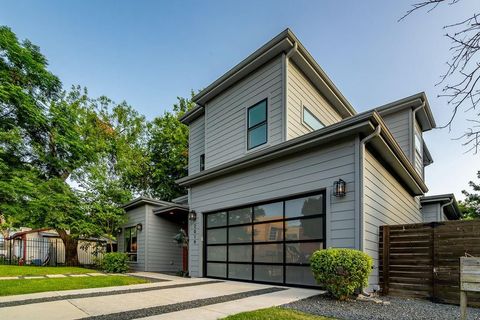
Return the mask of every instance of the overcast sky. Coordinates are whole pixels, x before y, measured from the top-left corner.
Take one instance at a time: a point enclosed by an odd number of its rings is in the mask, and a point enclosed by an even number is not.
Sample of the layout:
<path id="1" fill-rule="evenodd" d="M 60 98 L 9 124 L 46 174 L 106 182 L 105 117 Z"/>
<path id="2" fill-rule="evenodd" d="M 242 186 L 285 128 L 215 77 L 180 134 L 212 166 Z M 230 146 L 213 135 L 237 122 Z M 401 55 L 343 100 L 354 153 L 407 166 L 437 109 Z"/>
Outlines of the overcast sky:
<path id="1" fill-rule="evenodd" d="M 438 7 L 433 13 L 420 12 L 401 22 L 396 22 L 415 0 L 343 1 L 265 1 L 124 1 L 117 0 L 89 1 L 12 1 L 0 0 L 0 25 L 7 25 L 22 39 L 27 38 L 39 46 L 50 62 L 50 69 L 59 76 L 65 85 L 79 84 L 87 87 L 92 96 L 106 95 L 118 102 L 124 100 L 150 119 L 171 108 L 177 96 L 187 96 L 191 89 L 197 90 L 205 87 L 248 55 L 287 27 L 291 28 L 353 106 L 360 112 L 424 90 L 429 99 L 437 124 L 442 125 L 450 118 L 451 110 L 444 99 L 436 98 L 441 88 L 435 85 L 445 68 L 450 44 L 442 27 L 480 11 L 480 1 L 466 0 L 455 6 Z M 425 138 L 435 162 L 426 169 L 426 178 L 431 194 L 454 192 L 458 198 L 462 198 L 461 192 L 480 169 L 480 155 L 465 154 L 466 149 L 452 139 L 459 136 L 466 128 L 468 115 L 461 114 L 454 123 L 452 131 L 436 129 L 426 133 Z"/>

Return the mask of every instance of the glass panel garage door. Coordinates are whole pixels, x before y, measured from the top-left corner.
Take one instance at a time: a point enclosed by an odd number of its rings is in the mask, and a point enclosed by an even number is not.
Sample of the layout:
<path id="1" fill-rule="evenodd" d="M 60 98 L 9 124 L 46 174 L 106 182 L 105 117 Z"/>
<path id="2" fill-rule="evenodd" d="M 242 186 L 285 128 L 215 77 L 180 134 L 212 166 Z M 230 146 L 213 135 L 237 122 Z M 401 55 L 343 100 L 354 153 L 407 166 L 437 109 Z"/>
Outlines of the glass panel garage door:
<path id="1" fill-rule="evenodd" d="M 325 192 L 320 193 L 228 210 L 205 214 L 205 246 L 206 276 L 209 277 L 304 286 L 312 286 L 316 285 L 309 266 L 309 259 L 313 252 L 325 248 Z"/>

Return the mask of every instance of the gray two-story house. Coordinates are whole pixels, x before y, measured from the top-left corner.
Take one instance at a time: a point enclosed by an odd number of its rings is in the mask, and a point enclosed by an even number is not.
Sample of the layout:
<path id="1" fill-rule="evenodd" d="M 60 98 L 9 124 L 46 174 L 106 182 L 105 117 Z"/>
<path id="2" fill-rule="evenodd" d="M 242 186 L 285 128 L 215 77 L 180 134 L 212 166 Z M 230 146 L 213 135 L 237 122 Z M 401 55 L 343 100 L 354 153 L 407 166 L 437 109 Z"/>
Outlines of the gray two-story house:
<path id="1" fill-rule="evenodd" d="M 303 286 L 315 286 L 309 267 L 309 257 L 315 250 L 331 247 L 344 247 L 362 250 L 372 256 L 375 264 L 370 283 L 372 290 L 378 285 L 379 225 L 423 222 L 420 199 L 428 190 L 424 180 L 424 167 L 433 163 L 422 134 L 436 126 L 425 93 L 420 93 L 358 114 L 292 32 L 287 29 L 253 53 L 194 97 L 196 106 L 180 120 L 190 127 L 188 176 L 177 182 L 189 189 L 189 271 L 193 277 L 208 277 Z"/>

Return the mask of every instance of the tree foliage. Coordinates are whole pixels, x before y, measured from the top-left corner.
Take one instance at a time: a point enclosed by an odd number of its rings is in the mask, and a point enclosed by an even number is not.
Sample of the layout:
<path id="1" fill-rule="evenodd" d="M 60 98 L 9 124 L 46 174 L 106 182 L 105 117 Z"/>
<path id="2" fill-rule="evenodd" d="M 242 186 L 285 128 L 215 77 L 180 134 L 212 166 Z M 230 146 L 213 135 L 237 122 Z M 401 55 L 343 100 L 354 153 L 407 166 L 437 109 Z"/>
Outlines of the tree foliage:
<path id="1" fill-rule="evenodd" d="M 173 109 L 149 122 L 125 102 L 117 104 L 105 96 L 95 99 L 88 96 L 87 90 L 80 87 L 73 87 L 68 91 L 63 90 L 60 80 L 48 70 L 48 63 L 38 47 L 27 40 L 21 42 L 9 28 L 0 26 L 0 214 L 6 222 L 36 228 L 55 228 L 66 246 L 66 264 L 78 264 L 77 245 L 81 237 L 99 236 L 107 238 L 112 246 L 117 231 L 126 221 L 125 213 L 121 206 L 135 195 L 148 195 L 168 200 L 184 194 L 185 190 L 174 182 L 187 174 L 188 152 L 188 128 L 179 121 L 180 117 L 193 107 L 191 99 L 179 98 Z"/>
<path id="2" fill-rule="evenodd" d="M 463 189 L 462 193 L 466 196 L 465 200 L 461 201 L 459 205 L 464 219 L 480 219 L 480 182 L 476 183 L 470 180 L 469 185 L 474 192 L 469 192 Z M 480 170 L 477 173 L 477 177 L 480 181 Z"/>
<path id="3" fill-rule="evenodd" d="M 148 144 L 149 164 L 149 168 L 145 176 L 147 177 L 147 184 L 145 188 L 150 195 L 168 201 L 174 198 L 185 194 L 186 190 L 175 183 L 175 180 L 179 179 L 187 175 L 188 171 L 188 127 L 180 122 L 178 119 L 195 105 L 191 99 L 194 96 L 192 91 L 190 99 L 177 97 L 178 101 L 173 107 L 173 112 L 167 111 L 161 116 L 154 119 L 149 125 L 149 139 Z"/>
<path id="4" fill-rule="evenodd" d="M 439 83 L 443 85 L 442 92 L 439 97 L 445 97 L 452 108 L 452 115 L 450 119 L 444 126 L 450 128 L 456 115 L 460 110 L 473 112 L 474 116 L 470 121 L 471 125 L 459 139 L 464 139 L 463 145 L 467 147 L 469 152 L 472 151 L 476 154 L 480 146 L 480 114 L 477 108 L 480 102 L 480 12 L 471 12 L 465 18 L 460 21 L 452 22 L 443 28 L 448 32 L 444 35 L 451 41 L 451 56 L 449 61 L 447 61 L 447 68 Z M 429 13 L 440 5 L 453 5 L 463 2 L 460 0 L 425 0 L 413 4 L 412 7 L 400 20 L 421 9 L 427 8 Z"/>
<path id="5" fill-rule="evenodd" d="M 39 48 L 28 41 L 20 42 L 8 27 L 0 27 L 0 213 L 7 219 L 14 218 L 24 226 L 56 228 L 66 247 L 66 264 L 77 264 L 77 246 L 79 237 L 104 234 L 103 222 L 107 219 L 120 221 L 123 214 L 118 208 L 118 204 L 131 197 L 131 189 L 125 186 L 129 176 L 135 176 L 138 170 L 132 161 L 140 161 L 138 146 L 139 136 L 144 133 L 144 119 L 125 104 L 115 106 L 108 98 L 90 99 L 86 90 L 76 87 L 67 92 L 63 90 L 60 80 L 49 71 L 46 58 L 41 54 Z M 104 204 L 102 212 L 97 209 L 100 203 Z"/>

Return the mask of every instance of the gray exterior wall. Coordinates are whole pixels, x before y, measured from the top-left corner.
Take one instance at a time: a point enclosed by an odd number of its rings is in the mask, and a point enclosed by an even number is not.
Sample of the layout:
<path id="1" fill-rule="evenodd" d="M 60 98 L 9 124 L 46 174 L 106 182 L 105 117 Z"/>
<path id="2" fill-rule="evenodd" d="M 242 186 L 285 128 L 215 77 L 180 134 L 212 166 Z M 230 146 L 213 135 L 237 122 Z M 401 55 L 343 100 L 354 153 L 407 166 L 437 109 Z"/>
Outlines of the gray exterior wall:
<path id="1" fill-rule="evenodd" d="M 144 225 L 144 229 L 146 236 L 146 248 L 147 252 L 146 261 L 146 266 L 145 271 L 154 271 L 175 272 L 182 269 L 182 247 L 173 241 L 174 236 L 178 233 L 180 226 L 173 222 L 153 214 L 154 206 L 148 205 L 147 206 L 146 224 Z"/>
<path id="2" fill-rule="evenodd" d="M 205 138 L 206 170 L 215 166 L 243 156 L 247 153 L 246 138 L 246 118 L 247 108 L 266 98 L 268 99 L 268 143 L 253 150 L 256 150 L 282 142 L 282 126 L 283 122 L 282 107 L 283 103 L 282 84 L 282 56 L 279 56 L 268 63 L 206 104 L 205 109 Z"/>
<path id="3" fill-rule="evenodd" d="M 413 163 L 411 154 L 413 140 L 413 128 L 411 124 L 413 113 L 411 109 L 405 109 L 398 112 L 393 113 L 384 115 L 382 113 L 382 118 L 383 118 L 388 128 L 404 152 L 407 156 Z"/>
<path id="4" fill-rule="evenodd" d="M 139 206 L 127 211 L 128 220 L 123 229 L 121 235 L 118 240 L 118 252 L 125 252 L 125 228 L 137 225 L 140 222 L 145 228 L 146 224 L 146 206 Z M 137 235 L 138 248 L 137 253 L 137 262 L 131 262 L 131 267 L 136 271 L 145 271 L 146 242 L 146 229 L 144 228 L 143 230 L 138 232 Z"/>
<path id="5" fill-rule="evenodd" d="M 205 153 L 205 118 L 206 117 L 202 116 L 190 123 L 189 128 L 189 152 L 188 171 L 189 175 L 195 174 L 200 171 L 200 155 Z"/>
<path id="6" fill-rule="evenodd" d="M 305 106 L 326 126 L 339 122 L 343 119 L 338 113 L 319 92 L 297 66 L 293 62 L 288 61 L 287 88 L 288 93 L 287 97 L 287 140 L 300 136 L 313 131 L 310 127 L 303 123 L 303 106 Z"/>
<path id="7" fill-rule="evenodd" d="M 378 254 L 379 250 L 378 242 L 379 240 L 379 227 L 383 225 L 391 225 L 400 224 L 419 223 L 423 221 L 422 215 L 420 209 L 418 198 L 411 195 L 367 149 L 366 149 L 363 174 L 363 247 L 364 251 L 372 257 L 374 261 L 374 268 L 369 280 L 370 286 L 376 286 L 379 282 L 378 274 L 379 258 Z"/>
<path id="8" fill-rule="evenodd" d="M 356 190 L 355 171 L 357 155 L 356 140 L 354 136 L 349 140 L 340 141 L 335 144 L 317 148 L 298 155 L 282 158 L 276 161 L 212 180 L 202 184 L 194 186 L 190 189 L 190 198 L 191 208 L 197 212 L 197 218 L 195 222 L 190 222 L 189 232 L 190 236 L 190 275 L 195 276 L 202 276 L 203 242 L 202 244 L 203 220 L 202 213 L 242 205 L 318 190 L 326 189 L 327 199 L 327 223 L 326 246 L 331 247 L 341 247 L 356 248 L 358 244 L 355 240 L 358 233 L 358 227 L 359 223 L 355 223 L 355 194 Z M 332 183 L 340 177 L 347 182 L 347 195 L 341 199 L 332 196 Z"/>
<path id="9" fill-rule="evenodd" d="M 448 220 L 442 212 L 441 214 L 441 205 L 438 203 L 428 203 L 422 205 L 422 210 L 421 208 L 423 218 L 423 222 L 431 222 L 444 221 Z"/>

